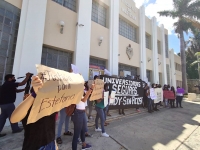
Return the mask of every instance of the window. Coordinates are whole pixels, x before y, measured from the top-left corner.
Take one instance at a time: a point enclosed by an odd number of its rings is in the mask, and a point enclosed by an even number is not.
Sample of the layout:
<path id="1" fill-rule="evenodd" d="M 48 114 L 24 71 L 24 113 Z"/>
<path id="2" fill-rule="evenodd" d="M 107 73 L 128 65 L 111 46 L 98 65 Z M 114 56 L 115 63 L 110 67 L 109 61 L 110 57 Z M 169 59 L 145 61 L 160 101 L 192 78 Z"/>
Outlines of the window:
<path id="1" fill-rule="evenodd" d="M 146 48 L 149 48 L 147 49 L 151 50 L 151 37 L 148 35 L 146 35 Z"/>
<path id="2" fill-rule="evenodd" d="M 166 58 L 169 58 L 168 45 L 168 35 L 165 35 L 165 46 Z"/>
<path id="3" fill-rule="evenodd" d="M 151 71 L 150 70 L 146 70 L 146 75 L 148 79 L 149 83 L 151 80 Z"/>
<path id="4" fill-rule="evenodd" d="M 107 9 L 104 7 L 98 4 L 97 2 L 93 1 L 92 4 L 92 21 L 93 21 L 105 27 L 106 27 L 106 23 Z"/>
<path id="5" fill-rule="evenodd" d="M 158 54 L 161 54 L 161 42 L 159 40 L 157 43 Z"/>
<path id="6" fill-rule="evenodd" d="M 75 12 L 76 12 L 76 0 L 52 0 L 55 2 Z"/>
<path id="7" fill-rule="evenodd" d="M 170 71 L 169 64 L 166 65 L 167 78 L 167 84 L 170 84 Z"/>
<path id="8" fill-rule="evenodd" d="M 176 80 L 176 86 L 182 87 L 182 81 Z"/>
<path id="9" fill-rule="evenodd" d="M 54 49 L 43 47 L 42 54 L 41 64 L 54 68 L 67 71 L 70 71 L 72 60 L 72 54 L 71 52 L 67 52 L 61 51 Z"/>
<path id="10" fill-rule="evenodd" d="M 127 38 L 128 39 L 133 40 L 131 41 L 137 42 L 136 29 L 137 28 L 135 28 L 131 25 L 125 21 L 123 19 L 119 18 L 119 34 Z"/>
<path id="11" fill-rule="evenodd" d="M 180 71 L 181 71 L 181 65 L 177 63 L 175 63 L 175 70 Z"/>
<path id="12" fill-rule="evenodd" d="M 0 0 L 0 82 L 3 83 L 5 74 L 9 74 L 12 73 L 14 60 L 15 55 L 15 51 L 17 39 L 18 31 L 20 16 L 20 9 L 4 1 Z"/>
<path id="13" fill-rule="evenodd" d="M 132 66 L 125 65 L 121 64 L 119 64 L 119 73 L 118 71 L 119 75 L 121 71 L 130 71 L 131 72 L 131 76 L 136 76 L 137 74 L 137 68 Z"/>
<path id="14" fill-rule="evenodd" d="M 107 61 L 98 59 L 92 58 L 90 58 L 90 65 L 98 66 L 99 67 L 103 69 L 107 68 L 106 67 L 106 62 Z"/>

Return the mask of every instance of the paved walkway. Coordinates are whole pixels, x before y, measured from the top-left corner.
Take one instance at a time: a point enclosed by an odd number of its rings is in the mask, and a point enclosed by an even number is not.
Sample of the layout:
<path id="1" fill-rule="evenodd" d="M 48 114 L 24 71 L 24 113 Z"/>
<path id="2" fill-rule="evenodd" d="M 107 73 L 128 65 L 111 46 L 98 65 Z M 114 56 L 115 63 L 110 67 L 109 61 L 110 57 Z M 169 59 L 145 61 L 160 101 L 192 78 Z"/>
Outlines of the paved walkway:
<path id="1" fill-rule="evenodd" d="M 125 111 L 126 116 L 119 116 L 116 110 L 111 111 L 112 117 L 107 118 L 110 120 L 110 125 L 106 127 L 106 131 L 110 136 L 110 138 L 101 137 L 99 133 L 94 132 L 93 120 L 90 120 L 89 126 L 89 132 L 93 134 L 93 138 L 86 138 L 86 141 L 93 145 L 93 150 L 152 150 L 152 149 L 157 150 L 200 150 L 200 129 L 199 125 L 200 121 L 200 102 L 189 102 L 187 101 L 183 103 L 183 109 L 179 108 L 171 109 L 166 108 L 162 108 L 159 112 L 155 112 L 151 114 L 147 113 L 145 109 L 140 109 L 143 111 L 140 113 L 136 113 L 135 109 L 129 109 Z M 9 127 L 5 127 L 3 132 L 9 133 L 6 137 L 0 139 L 0 150 L 20 150 L 23 140 L 23 133 L 12 134 Z M 72 137 L 66 136 L 62 136 L 63 144 L 59 145 L 59 150 L 71 150 L 71 145 Z M 70 130 L 73 131 L 73 126 L 70 122 Z M 81 149 L 81 145 L 79 145 L 79 149 Z"/>

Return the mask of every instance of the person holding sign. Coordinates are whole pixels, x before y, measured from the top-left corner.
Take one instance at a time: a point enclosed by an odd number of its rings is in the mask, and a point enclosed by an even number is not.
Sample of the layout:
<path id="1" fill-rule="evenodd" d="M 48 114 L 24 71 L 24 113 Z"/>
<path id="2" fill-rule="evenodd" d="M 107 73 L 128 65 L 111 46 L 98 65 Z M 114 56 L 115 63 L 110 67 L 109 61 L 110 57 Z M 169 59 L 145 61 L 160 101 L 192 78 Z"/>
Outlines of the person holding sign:
<path id="1" fill-rule="evenodd" d="M 146 93 L 145 93 L 148 99 L 148 112 L 151 113 L 153 112 L 152 105 L 152 100 L 150 96 L 150 87 L 149 89 L 148 85 L 144 88 L 146 88 Z"/>
<path id="2" fill-rule="evenodd" d="M 105 106 L 104 110 L 105 122 L 104 126 L 105 125 L 106 126 L 110 124 L 106 122 L 106 118 L 109 106 L 109 104 L 110 94 L 112 92 L 110 92 L 109 91 L 108 86 L 109 86 L 108 83 L 105 83 L 104 88 L 105 92 L 107 92 L 109 92 L 109 93 L 108 95 L 108 102 L 107 106 Z"/>
<path id="3" fill-rule="evenodd" d="M 174 104 L 175 100 L 175 90 L 173 86 L 171 87 L 171 91 L 172 91 L 174 95 L 174 99 L 169 99 L 171 107 L 171 108 L 175 108 Z"/>
<path id="4" fill-rule="evenodd" d="M 105 125 L 105 120 L 104 105 L 104 94 L 103 95 L 102 93 L 102 98 L 98 100 L 96 100 L 96 104 L 95 108 L 97 112 L 95 120 L 95 131 L 98 132 L 102 132 L 101 136 L 102 135 L 104 137 L 109 137 L 109 135 L 105 132 L 104 123 Z M 101 130 L 98 126 L 98 121 L 100 117 L 101 125 Z M 105 87 L 106 83 L 104 86 L 104 90 L 103 93 L 104 93 L 105 89 L 106 85 Z"/>
<path id="5" fill-rule="evenodd" d="M 165 109 L 166 107 L 169 108 L 168 105 L 168 99 L 165 97 L 164 97 Z M 164 85 L 163 90 L 163 95 L 164 93 L 164 92 L 169 90 L 167 85 Z"/>
<path id="6" fill-rule="evenodd" d="M 87 123 L 85 113 L 85 103 L 88 99 L 93 90 L 93 89 L 95 85 L 93 83 L 92 87 L 85 93 L 83 90 L 83 96 L 81 100 L 77 105 L 76 103 L 76 108 L 73 115 L 72 114 L 72 119 L 74 126 L 74 134 L 72 144 L 72 150 L 77 150 L 77 144 L 79 136 L 81 137 L 82 145 L 82 149 L 88 149 L 92 147 L 91 145 L 85 143 L 85 135 Z"/>
<path id="7" fill-rule="evenodd" d="M 33 103 L 37 95 L 38 89 L 42 88 L 43 84 L 41 80 L 40 80 L 38 76 L 33 76 L 32 79 L 32 83 L 31 83 L 33 87 L 31 90 L 31 94 L 27 96 L 23 102 L 16 108 L 11 117 L 11 122 L 13 123 L 18 122 L 22 120 L 22 121 L 24 128 L 24 140 L 22 150 L 41 150 L 46 149 L 57 150 L 57 146 L 55 140 L 55 119 L 56 113 L 54 113 L 48 116 L 46 116 L 33 123 L 29 124 L 27 124 L 27 122 Z"/>
<path id="8" fill-rule="evenodd" d="M 181 109 L 182 108 L 183 108 L 181 104 L 183 98 L 184 90 L 185 89 L 179 90 L 181 89 L 178 85 L 176 95 L 176 106 L 178 109 L 178 103 Z"/>

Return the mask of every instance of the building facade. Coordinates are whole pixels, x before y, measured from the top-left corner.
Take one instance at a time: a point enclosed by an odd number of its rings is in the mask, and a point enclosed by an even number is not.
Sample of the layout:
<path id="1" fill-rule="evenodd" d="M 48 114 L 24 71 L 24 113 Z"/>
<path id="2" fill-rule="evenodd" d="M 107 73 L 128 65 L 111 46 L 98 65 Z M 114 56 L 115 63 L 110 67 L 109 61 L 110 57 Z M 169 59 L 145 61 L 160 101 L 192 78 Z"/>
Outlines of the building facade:
<path id="1" fill-rule="evenodd" d="M 71 64 L 75 64 L 83 76 L 85 80 L 92 79 L 95 74 L 103 74 L 105 68 L 113 75 L 128 75 L 132 76 L 139 75 L 143 80 L 147 77 L 149 82 L 154 83 L 177 85 L 181 85 L 182 78 L 180 68 L 180 57 L 175 54 L 173 50 L 168 51 L 168 32 L 163 25 L 157 27 L 157 21 L 155 17 L 149 19 L 145 14 L 145 7 L 137 8 L 133 0 L 0 0 L 0 59 L 1 63 L 0 74 L 0 80 L 3 84 L 3 78 L 6 73 L 13 73 L 17 77 L 24 76 L 27 71 L 36 74 L 36 69 L 35 64 L 40 64 L 68 71 L 70 70 Z M 17 105 L 21 100 L 22 94 L 17 97 Z"/>

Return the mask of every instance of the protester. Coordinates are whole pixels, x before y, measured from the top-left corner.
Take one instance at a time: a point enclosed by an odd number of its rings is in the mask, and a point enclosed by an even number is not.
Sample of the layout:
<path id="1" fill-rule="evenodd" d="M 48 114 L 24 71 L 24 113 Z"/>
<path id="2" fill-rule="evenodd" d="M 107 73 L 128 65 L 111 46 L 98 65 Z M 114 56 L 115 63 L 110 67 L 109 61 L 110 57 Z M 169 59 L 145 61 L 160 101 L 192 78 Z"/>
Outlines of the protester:
<path id="1" fill-rule="evenodd" d="M 148 86 L 146 82 L 145 85 L 144 89 L 143 102 L 143 108 L 148 108 L 147 105 L 148 107 L 147 103 L 148 105 L 148 98 L 147 94 Z"/>
<path id="2" fill-rule="evenodd" d="M 155 111 L 159 111 L 159 109 L 157 107 L 159 103 L 154 103 L 154 107 L 153 110 Z M 154 87 L 154 89 L 158 88 L 158 84 L 155 84 Z"/>
<path id="3" fill-rule="evenodd" d="M 152 112 L 154 112 L 154 100 L 155 99 L 151 98 L 152 102 Z M 153 83 L 151 87 L 151 88 L 155 89 L 156 87 L 157 86 Z"/>
<path id="4" fill-rule="evenodd" d="M 181 93 L 176 93 L 176 106 L 178 109 L 178 103 L 181 109 L 182 107 L 183 109 L 182 104 L 183 94 Z M 178 85 L 177 89 L 181 88 L 179 87 Z"/>
<path id="5" fill-rule="evenodd" d="M 147 103 L 148 101 L 148 112 L 151 113 L 153 112 L 152 105 L 152 100 L 150 96 L 150 89 L 147 85 L 146 88 L 146 93 L 145 93 L 148 99 Z"/>
<path id="6" fill-rule="evenodd" d="M 60 115 L 57 131 L 57 136 L 56 140 L 57 144 L 62 144 L 61 133 L 63 124 L 65 121 L 65 130 L 64 135 L 72 136 L 74 134 L 69 131 L 68 130 L 70 118 L 71 117 L 67 115 L 66 112 L 66 108 L 64 108 L 60 110 Z"/>
<path id="7" fill-rule="evenodd" d="M 158 88 L 162 88 L 161 84 L 158 84 Z M 160 106 L 163 106 L 161 100 L 159 103 Z"/>
<path id="8" fill-rule="evenodd" d="M 88 133 L 88 129 L 87 124 L 88 120 L 87 116 L 87 112 L 85 112 L 85 117 L 86 121 L 85 128 L 86 126 L 85 131 L 85 137 L 91 137 L 94 136 Z M 84 90 L 85 95 L 87 92 L 88 91 L 89 91 L 88 81 L 86 81 L 84 85 L 85 89 Z M 89 101 L 89 97 L 88 99 L 85 103 L 85 110 L 88 110 L 86 109 L 88 105 L 87 104 Z"/>
<path id="9" fill-rule="evenodd" d="M 109 92 L 108 99 L 108 104 L 104 109 L 104 115 L 105 121 L 104 126 L 110 125 L 108 124 L 110 123 L 106 122 L 106 117 L 107 119 L 106 115 L 107 117 L 107 112 L 109 107 L 109 103 L 110 95 L 111 91 L 110 93 L 108 88 L 109 84 L 107 83 L 106 83 L 104 85 L 104 90 L 105 92 Z"/>
<path id="10" fill-rule="evenodd" d="M 31 90 L 31 94 L 16 108 L 11 117 L 11 122 L 18 122 L 22 120 L 22 121 L 24 128 L 24 140 L 22 150 L 45 150 L 43 149 L 50 150 L 57 150 L 57 146 L 55 140 L 55 119 L 56 113 L 54 113 L 48 116 L 46 116 L 33 123 L 29 124 L 27 124 L 27 122 L 33 103 L 37 95 L 38 89 L 42 87 L 43 85 L 41 80 L 36 76 L 35 75 L 32 79 L 32 83 L 31 83 L 33 87 Z"/>
<path id="11" fill-rule="evenodd" d="M 79 103 L 77 105 L 76 103 L 76 108 L 72 116 L 72 120 L 74 124 L 74 134 L 72 144 L 72 150 L 77 150 L 77 144 L 79 136 L 81 137 L 82 145 L 82 150 L 91 148 L 92 146 L 86 143 L 85 140 L 85 135 L 87 123 L 85 113 L 85 103 L 88 99 L 93 90 L 94 86 L 94 83 L 92 86 L 86 93 L 84 91 L 83 97 Z"/>
<path id="12" fill-rule="evenodd" d="M 104 94 L 102 94 L 102 98 L 98 100 L 96 100 L 96 104 L 95 108 L 97 113 L 96 115 L 95 122 L 95 131 L 98 132 L 103 132 L 100 134 L 104 137 L 109 137 L 109 136 L 105 131 L 104 125 L 105 123 L 104 105 Z M 100 117 L 101 126 L 101 130 L 98 126 L 98 121 Z"/>
<path id="13" fill-rule="evenodd" d="M 26 84 L 31 75 L 32 74 L 28 73 L 26 74 L 26 78 L 21 82 L 20 83 L 16 82 L 15 75 L 11 74 L 7 74 L 4 79 L 5 79 L 5 81 L 1 88 L 0 106 L 1 111 L 0 116 L 0 137 L 2 137 L 6 135 L 1 133 L 6 122 L 7 117 L 8 118 L 10 119 L 11 115 L 15 109 L 15 107 L 14 103 L 16 99 L 16 93 L 19 93 L 25 91 L 25 89 L 17 89 L 18 86 L 22 86 Z M 11 123 L 12 133 L 17 133 L 22 131 L 24 129 L 20 128 L 19 129 L 18 123 Z"/>
<path id="14" fill-rule="evenodd" d="M 174 95 L 174 99 L 169 99 L 171 108 L 175 108 L 174 104 L 175 102 L 175 90 L 173 86 L 171 87 L 171 91 L 172 91 Z"/>
<path id="15" fill-rule="evenodd" d="M 169 108 L 168 103 L 168 99 L 164 97 L 164 100 L 165 108 Z M 166 91 L 170 90 L 169 89 L 167 85 L 164 85 L 163 90 L 163 92 Z"/>
<path id="16" fill-rule="evenodd" d="M 92 112 L 93 106 L 94 102 L 93 104 L 94 101 L 89 101 L 88 106 L 89 110 L 88 119 L 92 119 Z M 95 75 L 94 77 L 94 81 L 97 79 L 99 79 L 99 76 Z"/>
<path id="17" fill-rule="evenodd" d="M 119 115 L 123 114 L 124 115 L 125 115 L 124 110 L 124 108 L 119 109 L 121 108 L 117 109 L 119 110 Z"/>

